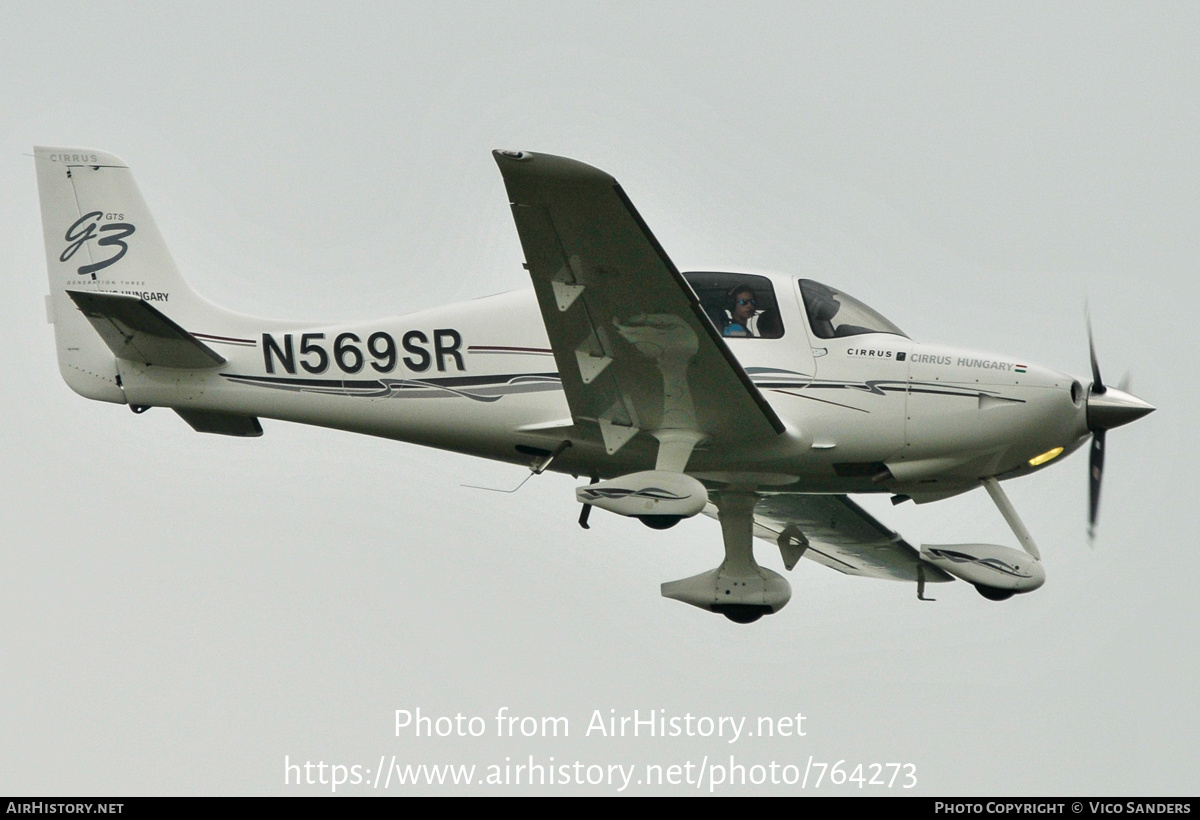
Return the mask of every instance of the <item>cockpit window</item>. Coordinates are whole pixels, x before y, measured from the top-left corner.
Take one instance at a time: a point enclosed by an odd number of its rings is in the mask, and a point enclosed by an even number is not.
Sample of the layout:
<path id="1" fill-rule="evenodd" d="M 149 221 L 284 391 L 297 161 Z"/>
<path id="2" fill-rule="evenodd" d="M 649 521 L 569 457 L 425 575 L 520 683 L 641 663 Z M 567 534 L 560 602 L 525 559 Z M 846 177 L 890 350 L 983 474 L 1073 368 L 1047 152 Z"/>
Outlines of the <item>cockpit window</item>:
<path id="1" fill-rule="evenodd" d="M 747 274 L 704 272 L 690 272 L 682 274 L 697 295 L 704 310 L 721 335 L 731 338 L 781 338 L 784 332 L 773 287 L 770 280 L 766 277 Z"/>
<path id="2" fill-rule="evenodd" d="M 888 333 L 908 337 L 900 329 L 874 310 L 845 293 L 812 280 L 802 279 L 799 284 L 805 307 L 813 332 L 818 338 L 829 339 L 872 333 Z"/>

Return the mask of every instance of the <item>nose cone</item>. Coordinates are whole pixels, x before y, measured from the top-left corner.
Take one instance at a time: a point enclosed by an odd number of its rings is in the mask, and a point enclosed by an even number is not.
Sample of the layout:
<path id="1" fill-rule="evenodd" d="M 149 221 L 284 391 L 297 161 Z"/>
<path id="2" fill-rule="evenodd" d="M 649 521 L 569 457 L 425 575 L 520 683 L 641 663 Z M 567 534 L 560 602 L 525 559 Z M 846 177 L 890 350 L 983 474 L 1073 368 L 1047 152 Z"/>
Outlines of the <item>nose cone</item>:
<path id="1" fill-rule="evenodd" d="M 1106 388 L 1101 392 L 1096 392 L 1093 385 L 1087 399 L 1087 424 L 1091 431 L 1106 430 L 1127 424 L 1157 409 L 1152 405 L 1131 394 L 1115 388 Z"/>

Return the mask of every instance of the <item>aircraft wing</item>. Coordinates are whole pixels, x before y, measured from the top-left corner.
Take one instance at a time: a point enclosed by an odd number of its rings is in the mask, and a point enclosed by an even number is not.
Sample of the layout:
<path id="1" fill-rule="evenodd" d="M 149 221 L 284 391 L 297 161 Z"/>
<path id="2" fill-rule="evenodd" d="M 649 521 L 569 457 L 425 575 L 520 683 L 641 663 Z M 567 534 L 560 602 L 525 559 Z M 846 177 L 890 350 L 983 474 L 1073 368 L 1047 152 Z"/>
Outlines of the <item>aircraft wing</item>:
<path id="1" fill-rule="evenodd" d="M 919 552 L 898 534 L 885 526 L 845 495 L 781 495 L 762 496 L 755 509 L 755 535 L 776 544 L 782 539 L 796 539 L 800 533 L 809 543 L 804 555 L 824 565 L 850 575 L 916 582 L 921 568 L 926 582 L 942 582 L 954 580 L 949 574 L 920 559 Z"/>
<path id="2" fill-rule="evenodd" d="M 744 371 L 701 308 L 697 299 L 612 176 L 585 164 L 551 155 L 498 151 L 494 153 L 508 191 L 514 217 L 568 404 L 576 425 L 584 431 L 597 427 L 610 455 L 640 431 L 667 428 L 695 429 L 709 436 L 712 448 L 767 440 L 784 431 L 783 424 Z"/>

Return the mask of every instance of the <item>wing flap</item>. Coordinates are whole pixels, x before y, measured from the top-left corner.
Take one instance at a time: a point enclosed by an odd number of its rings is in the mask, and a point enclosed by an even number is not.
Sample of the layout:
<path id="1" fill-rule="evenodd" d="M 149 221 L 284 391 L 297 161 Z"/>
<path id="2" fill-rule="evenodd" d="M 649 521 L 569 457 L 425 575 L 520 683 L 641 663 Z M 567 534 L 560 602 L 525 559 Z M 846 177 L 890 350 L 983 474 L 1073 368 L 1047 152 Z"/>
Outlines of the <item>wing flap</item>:
<path id="1" fill-rule="evenodd" d="M 93 326 L 117 358 L 149 365 L 183 369 L 213 368 L 227 360 L 141 298 L 122 294 L 67 291 L 68 295 Z"/>
<path id="2" fill-rule="evenodd" d="M 919 568 L 927 582 L 944 582 L 954 580 L 950 575 L 920 558 L 919 551 L 845 495 L 781 495 L 762 497 L 755 509 L 755 535 L 776 544 L 779 539 L 798 530 L 810 542 L 804 556 L 849 575 L 917 582 Z"/>

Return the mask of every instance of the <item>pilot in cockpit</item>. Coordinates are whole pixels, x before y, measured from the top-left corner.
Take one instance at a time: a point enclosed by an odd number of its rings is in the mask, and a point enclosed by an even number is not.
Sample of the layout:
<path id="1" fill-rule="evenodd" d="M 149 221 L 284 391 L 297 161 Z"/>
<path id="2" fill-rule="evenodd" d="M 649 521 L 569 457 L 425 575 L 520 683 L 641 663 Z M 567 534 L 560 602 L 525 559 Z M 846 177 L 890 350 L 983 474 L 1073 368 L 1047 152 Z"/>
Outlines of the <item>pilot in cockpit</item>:
<path id="1" fill-rule="evenodd" d="M 754 290 L 748 286 L 742 285 L 734 288 L 730 293 L 730 307 L 726 310 L 727 320 L 722 330 L 723 337 L 757 337 L 762 335 L 758 327 L 758 321 L 762 312 L 757 310 L 757 302 Z"/>

